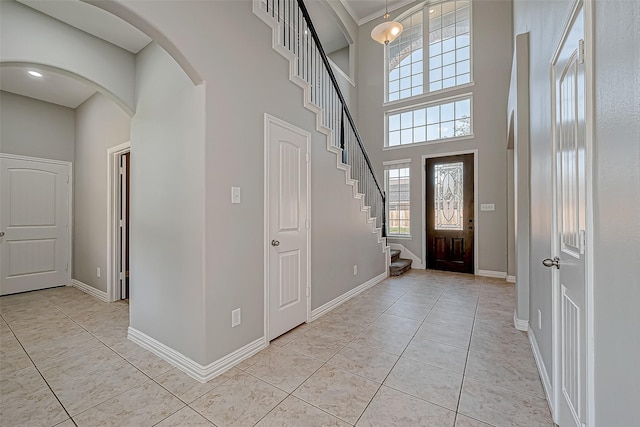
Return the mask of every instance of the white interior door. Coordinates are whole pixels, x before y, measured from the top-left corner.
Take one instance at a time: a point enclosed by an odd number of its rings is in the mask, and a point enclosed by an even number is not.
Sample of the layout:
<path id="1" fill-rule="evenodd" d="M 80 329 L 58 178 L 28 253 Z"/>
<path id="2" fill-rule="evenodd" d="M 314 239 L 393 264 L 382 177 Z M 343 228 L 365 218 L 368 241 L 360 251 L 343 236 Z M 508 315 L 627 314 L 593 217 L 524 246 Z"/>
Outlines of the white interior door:
<path id="1" fill-rule="evenodd" d="M 586 270 L 585 258 L 586 246 L 586 131 L 586 96 L 584 54 L 584 8 L 579 4 L 553 63 L 555 115 L 555 149 L 556 225 L 556 238 L 554 274 L 555 303 L 554 324 L 554 385 L 557 409 L 556 420 L 560 426 L 583 426 L 586 416 Z"/>
<path id="2" fill-rule="evenodd" d="M 269 220 L 268 231 L 268 340 L 275 338 L 307 320 L 309 293 L 309 230 L 308 211 L 309 181 L 308 154 L 309 134 L 274 118 L 267 116 L 267 144 L 268 216 Z"/>
<path id="3" fill-rule="evenodd" d="M 70 279 L 70 243 L 69 239 L 70 195 L 70 165 L 22 158 L 0 157 L 0 235 L 0 259 L 1 265 L 0 294 L 4 295 L 69 284 Z"/>

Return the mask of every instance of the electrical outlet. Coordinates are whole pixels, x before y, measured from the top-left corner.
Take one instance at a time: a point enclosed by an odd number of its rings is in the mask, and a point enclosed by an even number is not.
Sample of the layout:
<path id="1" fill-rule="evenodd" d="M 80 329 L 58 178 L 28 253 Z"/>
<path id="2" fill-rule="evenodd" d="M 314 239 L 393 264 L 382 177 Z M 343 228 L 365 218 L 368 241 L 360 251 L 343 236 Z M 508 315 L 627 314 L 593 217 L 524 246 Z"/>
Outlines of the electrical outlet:
<path id="1" fill-rule="evenodd" d="M 541 310 L 539 309 L 537 310 L 538 316 L 538 329 L 542 330 L 542 325 Z"/>
<path id="2" fill-rule="evenodd" d="M 354 265 L 353 270 L 353 274 L 356 275 L 357 275 L 358 271 L 358 266 L 356 265 Z"/>
<path id="3" fill-rule="evenodd" d="M 239 308 L 232 311 L 232 327 L 235 327 L 241 324 L 241 309 Z"/>
<path id="4" fill-rule="evenodd" d="M 97 277 L 100 278 L 101 276 L 101 271 L 100 267 L 97 267 Z"/>

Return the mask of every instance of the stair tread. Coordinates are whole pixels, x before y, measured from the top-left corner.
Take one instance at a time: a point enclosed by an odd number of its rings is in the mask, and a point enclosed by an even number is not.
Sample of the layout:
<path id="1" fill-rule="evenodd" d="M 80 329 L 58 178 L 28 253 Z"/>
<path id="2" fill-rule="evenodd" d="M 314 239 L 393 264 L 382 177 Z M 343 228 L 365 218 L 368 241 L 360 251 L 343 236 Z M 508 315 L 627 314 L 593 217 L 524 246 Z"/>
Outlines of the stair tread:
<path id="1" fill-rule="evenodd" d="M 412 264 L 412 260 L 410 259 L 406 259 L 400 258 L 395 261 L 391 263 L 390 267 L 394 268 L 401 268 Z"/>
<path id="2" fill-rule="evenodd" d="M 397 255 L 400 255 L 401 251 L 397 249 L 391 249 L 391 252 L 390 250 L 391 257 L 393 257 Z"/>

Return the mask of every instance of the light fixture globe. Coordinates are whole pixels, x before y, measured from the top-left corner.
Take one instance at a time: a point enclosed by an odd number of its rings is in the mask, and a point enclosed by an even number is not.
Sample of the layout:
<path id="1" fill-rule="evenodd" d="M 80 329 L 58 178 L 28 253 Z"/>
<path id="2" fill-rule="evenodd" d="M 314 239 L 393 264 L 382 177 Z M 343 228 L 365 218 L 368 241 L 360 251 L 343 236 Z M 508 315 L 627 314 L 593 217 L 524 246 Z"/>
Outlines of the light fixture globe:
<path id="1" fill-rule="evenodd" d="M 382 44 L 387 44 L 391 42 L 397 38 L 403 30 L 403 26 L 399 22 L 391 21 L 386 21 L 376 26 L 372 31 L 371 34 L 372 39 Z M 389 15 L 385 13 L 385 19 L 388 19 Z"/>

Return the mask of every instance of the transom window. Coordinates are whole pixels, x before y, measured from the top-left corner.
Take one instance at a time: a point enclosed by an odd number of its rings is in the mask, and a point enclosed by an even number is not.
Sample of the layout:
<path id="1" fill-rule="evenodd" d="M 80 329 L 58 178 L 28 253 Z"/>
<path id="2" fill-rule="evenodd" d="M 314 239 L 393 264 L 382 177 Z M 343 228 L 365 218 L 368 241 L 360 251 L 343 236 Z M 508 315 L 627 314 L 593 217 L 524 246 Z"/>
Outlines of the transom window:
<path id="1" fill-rule="evenodd" d="M 388 131 L 386 145 L 388 147 L 436 141 L 449 138 L 468 136 L 472 135 L 471 108 L 471 97 L 466 97 L 456 100 L 452 100 L 442 103 L 427 105 L 387 114 L 387 125 Z"/>
<path id="2" fill-rule="evenodd" d="M 409 159 L 406 163 L 396 163 L 389 165 L 385 165 L 385 189 L 387 196 L 387 211 L 388 235 L 403 236 L 410 236 L 410 176 Z"/>
<path id="3" fill-rule="evenodd" d="M 461 85 L 471 82 L 471 58 L 470 31 L 471 25 L 470 0 L 451 0 L 443 2 L 428 4 L 401 21 L 405 30 L 399 37 L 387 46 L 388 57 L 386 74 L 387 80 L 387 89 L 386 100 L 390 102 Z M 428 46 L 423 46 L 423 39 L 428 39 Z"/>

